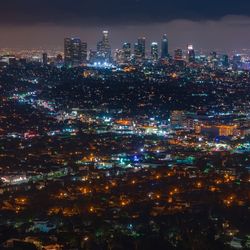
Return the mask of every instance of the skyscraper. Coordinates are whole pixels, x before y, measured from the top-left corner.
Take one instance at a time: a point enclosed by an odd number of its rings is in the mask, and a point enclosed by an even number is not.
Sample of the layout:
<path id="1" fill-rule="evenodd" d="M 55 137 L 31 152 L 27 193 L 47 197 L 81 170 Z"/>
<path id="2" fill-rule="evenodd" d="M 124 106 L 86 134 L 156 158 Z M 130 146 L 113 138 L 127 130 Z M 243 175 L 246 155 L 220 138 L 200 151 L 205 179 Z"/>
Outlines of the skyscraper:
<path id="1" fill-rule="evenodd" d="M 151 58 L 153 61 L 157 61 L 159 57 L 159 53 L 158 44 L 157 42 L 152 42 L 151 47 Z"/>
<path id="2" fill-rule="evenodd" d="M 80 39 L 78 38 L 65 38 L 64 43 L 64 55 L 65 65 L 68 66 L 78 66 L 83 63 L 86 62 L 87 58 L 87 43 L 82 43 Z"/>
<path id="3" fill-rule="evenodd" d="M 82 62 L 80 63 L 86 63 L 87 61 L 87 43 L 86 42 L 82 42 L 81 45 L 81 58 Z"/>
<path id="4" fill-rule="evenodd" d="M 75 38 L 71 40 L 71 58 L 72 66 L 77 66 L 81 64 L 81 40 L 79 38 Z"/>
<path id="5" fill-rule="evenodd" d="M 129 43 L 124 43 L 122 48 L 123 52 L 124 60 L 125 63 L 130 61 L 131 57 L 131 44 Z"/>
<path id="6" fill-rule="evenodd" d="M 109 33 L 108 31 L 104 31 L 103 30 L 102 35 L 103 33 L 102 40 L 97 43 L 97 50 L 98 58 L 100 58 L 100 60 L 104 60 L 106 62 L 110 62 L 111 60 L 111 47 L 109 41 Z"/>
<path id="7" fill-rule="evenodd" d="M 144 37 L 140 38 L 138 38 L 138 42 L 135 45 L 134 49 L 135 59 L 137 62 L 141 62 L 145 59 L 146 53 L 146 38 Z"/>
<path id="8" fill-rule="evenodd" d="M 227 68 L 229 67 L 229 58 L 227 54 L 223 54 L 225 55 L 222 55 L 221 59 L 221 63 L 222 67 Z"/>
<path id="9" fill-rule="evenodd" d="M 194 46 L 190 44 L 189 46 L 188 44 L 188 62 L 191 63 L 195 62 L 195 52 L 193 47 Z"/>
<path id="10" fill-rule="evenodd" d="M 64 58 L 65 64 L 66 66 L 70 66 L 71 64 L 71 58 L 72 54 L 71 56 L 72 52 L 71 54 L 72 49 L 71 42 L 71 38 L 65 38 L 64 41 Z"/>
<path id="11" fill-rule="evenodd" d="M 168 35 L 164 34 L 162 39 L 161 46 L 161 58 L 165 59 L 166 58 L 169 56 L 168 45 L 168 41 L 167 36 Z"/>
<path id="12" fill-rule="evenodd" d="M 47 65 L 48 63 L 48 57 L 47 53 L 43 53 L 42 56 L 42 61 L 43 65 Z"/>
<path id="13" fill-rule="evenodd" d="M 240 54 L 235 54 L 237 55 L 234 55 L 232 60 L 233 68 L 234 70 L 238 70 L 241 66 L 242 62 L 242 58 Z"/>
<path id="14" fill-rule="evenodd" d="M 138 40 L 139 53 L 140 52 L 142 60 L 143 59 L 145 59 L 146 51 L 146 38 L 144 37 L 140 38 Z"/>

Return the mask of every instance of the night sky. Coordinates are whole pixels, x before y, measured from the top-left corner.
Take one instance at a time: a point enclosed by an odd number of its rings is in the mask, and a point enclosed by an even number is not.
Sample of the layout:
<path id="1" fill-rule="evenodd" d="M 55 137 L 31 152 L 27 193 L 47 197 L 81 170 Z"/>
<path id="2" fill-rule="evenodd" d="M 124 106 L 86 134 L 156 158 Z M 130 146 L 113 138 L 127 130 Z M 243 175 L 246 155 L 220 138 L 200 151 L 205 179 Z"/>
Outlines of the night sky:
<path id="1" fill-rule="evenodd" d="M 0 46 L 5 47 L 22 48 L 41 47 L 45 48 L 62 47 L 63 38 L 67 36 L 78 36 L 89 43 L 89 48 L 94 48 L 97 40 L 99 39 L 101 30 L 106 29 L 110 30 L 110 38 L 113 48 L 119 48 L 123 41 L 134 42 L 138 36 L 147 36 L 148 42 L 155 41 L 159 41 L 163 33 L 167 33 L 170 41 L 170 48 L 183 47 L 188 43 L 193 43 L 196 48 L 227 50 L 245 48 L 250 48 L 250 0 L 175 0 L 171 1 L 167 0 L 7 0 L 0 4 Z"/>

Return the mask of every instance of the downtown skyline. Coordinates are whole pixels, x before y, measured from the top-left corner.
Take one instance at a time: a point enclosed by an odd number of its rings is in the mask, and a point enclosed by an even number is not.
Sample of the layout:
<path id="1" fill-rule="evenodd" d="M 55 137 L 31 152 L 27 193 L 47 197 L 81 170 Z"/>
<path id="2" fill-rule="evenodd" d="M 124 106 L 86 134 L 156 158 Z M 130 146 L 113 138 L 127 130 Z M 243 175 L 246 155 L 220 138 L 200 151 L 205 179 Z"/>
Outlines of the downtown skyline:
<path id="1" fill-rule="evenodd" d="M 245 28 L 250 26 L 250 18 L 244 17 L 226 17 L 221 20 L 215 21 L 206 21 L 196 22 L 185 20 L 177 20 L 166 23 L 151 24 L 143 25 L 145 24 L 110 26 L 93 26 L 88 27 L 72 26 L 59 26 L 44 24 L 30 26 L 21 26 L 17 28 L 11 25 L 3 28 L 0 24 L 0 34 L 7 34 L 0 37 L 0 47 L 4 48 L 21 49 L 40 49 L 38 48 L 47 49 L 63 48 L 62 40 L 66 37 L 78 37 L 87 42 L 90 48 L 95 48 L 99 35 L 102 30 L 109 30 L 110 34 L 110 42 L 113 49 L 120 48 L 121 44 L 125 41 L 133 43 L 138 37 L 143 36 L 147 38 L 147 41 L 154 42 L 152 41 L 160 42 L 161 35 L 167 33 L 169 40 L 169 49 L 172 51 L 177 48 L 185 48 L 187 44 L 192 43 L 196 49 L 203 50 L 219 50 L 227 52 L 235 50 L 246 49 L 250 48 L 250 29 Z"/>
<path id="2" fill-rule="evenodd" d="M 222 0 L 219 3 L 213 0 L 200 2 L 196 0 L 187 1 L 181 0 L 174 2 L 158 0 L 152 2 L 147 0 L 141 1 L 136 0 L 122 1 L 117 1 L 109 0 L 104 2 L 96 0 L 92 1 L 84 1 L 74 0 L 69 3 L 65 0 L 59 1 L 35 1 L 25 0 L 21 2 L 15 0 L 11 0 L 1 4 L 0 15 L 0 47 L 5 48 L 29 49 L 34 48 L 41 48 L 50 49 L 63 47 L 61 41 L 66 37 L 79 37 L 88 43 L 90 48 L 94 48 L 100 32 L 103 30 L 110 30 L 112 48 L 119 48 L 121 43 L 125 41 L 132 42 L 140 36 L 145 36 L 148 41 L 160 41 L 160 34 L 167 34 L 170 41 L 170 50 L 185 46 L 190 43 L 194 44 L 197 49 L 212 50 L 224 50 L 225 52 L 245 48 L 249 48 L 250 40 L 250 2 L 243 0 L 237 1 L 237 5 L 233 0 L 228 1 Z"/>

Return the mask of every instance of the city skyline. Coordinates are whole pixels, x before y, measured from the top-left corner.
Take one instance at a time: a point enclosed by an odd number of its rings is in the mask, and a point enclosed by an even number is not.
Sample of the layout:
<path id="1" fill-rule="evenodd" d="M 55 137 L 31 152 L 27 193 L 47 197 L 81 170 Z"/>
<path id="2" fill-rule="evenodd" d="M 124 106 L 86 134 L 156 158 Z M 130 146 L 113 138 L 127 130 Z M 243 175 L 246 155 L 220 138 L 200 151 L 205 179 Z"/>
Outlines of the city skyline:
<path id="1" fill-rule="evenodd" d="M 101 27 L 97 26 L 93 27 L 65 26 L 66 27 L 42 24 L 38 26 L 36 25 L 31 27 L 25 26 L 16 27 L 8 25 L 4 27 L 0 25 L 0 34 L 7 34 L 0 37 L 0 47 L 4 48 L 21 49 L 41 48 L 46 49 L 63 48 L 62 40 L 66 37 L 78 37 L 89 44 L 89 48 L 95 48 L 99 35 L 102 30 L 109 30 L 111 39 L 110 41 L 112 48 L 119 48 L 124 41 L 133 42 L 140 36 L 146 37 L 148 41 L 156 42 L 160 42 L 162 34 L 167 34 L 169 38 L 169 49 L 173 51 L 173 49 L 186 47 L 187 44 L 192 43 L 197 49 L 210 50 L 221 50 L 226 52 L 234 50 L 239 50 L 243 48 L 250 49 L 250 28 L 250 18 L 244 17 L 226 17 L 217 21 L 196 22 L 185 20 L 177 20 L 166 23 L 139 25 L 106 26 Z"/>
<path id="2" fill-rule="evenodd" d="M 73 37 L 78 36 L 89 44 L 90 47 L 94 47 L 98 35 L 101 30 L 109 30 L 111 33 L 111 46 L 118 49 L 122 41 L 126 40 L 132 42 L 139 36 L 145 36 L 149 40 L 161 39 L 156 34 L 166 34 L 171 38 L 170 49 L 172 50 L 190 43 L 194 44 L 196 48 L 209 49 L 233 50 L 243 48 L 249 48 L 250 40 L 250 2 L 242 0 L 238 1 L 236 5 L 234 1 L 220 0 L 220 4 L 213 0 L 200 2 L 196 0 L 187 1 L 183 0 L 173 2 L 158 0 L 153 2 L 146 0 L 142 2 L 138 0 L 120 1 L 109 0 L 104 2 L 96 0 L 92 1 L 84 1 L 74 0 L 69 4 L 66 0 L 49 2 L 50 1 L 35 1 L 25 0 L 21 2 L 15 0 L 11 0 L 1 4 L 0 15 L 0 47 L 19 48 L 46 48 L 63 47 L 61 42 L 64 37 Z"/>
<path id="3" fill-rule="evenodd" d="M 111 41 L 115 40 L 113 30 L 101 29 L 95 29 L 95 36 L 88 38 L 81 32 L 77 34 L 71 35 L 67 35 L 61 38 L 58 44 L 52 45 L 36 46 L 32 42 L 32 46 L 30 48 L 26 47 L 18 47 L 12 46 L 9 43 L 8 46 L 0 46 L 3 54 L 4 50 L 7 53 L 16 53 L 27 50 L 34 50 L 48 52 L 64 52 L 64 44 L 63 40 L 66 38 L 73 39 L 78 39 L 87 44 L 88 50 L 96 50 L 96 48 L 100 39 L 100 34 L 106 30 L 109 34 L 109 41 L 111 48 L 112 54 L 116 52 L 117 49 L 121 49 L 125 42 L 126 43 L 130 44 L 133 48 L 139 38 L 145 38 L 146 42 L 145 47 L 145 51 L 147 55 L 151 55 L 151 47 L 152 43 L 156 43 L 161 48 L 164 37 L 168 38 L 167 39 L 167 49 L 170 55 L 174 55 L 175 49 L 183 49 L 184 51 L 188 51 L 188 46 L 190 45 L 194 47 L 194 50 L 200 53 L 208 54 L 213 51 L 215 51 L 221 54 L 227 53 L 231 55 L 238 54 L 249 54 L 250 46 L 237 48 L 233 47 L 230 49 L 215 47 L 212 46 L 202 47 L 195 43 L 195 39 L 191 39 L 183 38 L 183 41 L 178 43 L 174 43 L 174 39 L 168 35 L 170 33 L 155 33 L 154 37 L 150 36 L 140 35 L 138 34 L 145 34 L 147 33 L 138 32 L 137 37 L 136 35 L 130 39 L 126 38 L 125 37 L 123 41 L 120 37 L 119 42 L 115 43 Z M 160 55 L 162 53 L 161 49 L 159 51 Z"/>

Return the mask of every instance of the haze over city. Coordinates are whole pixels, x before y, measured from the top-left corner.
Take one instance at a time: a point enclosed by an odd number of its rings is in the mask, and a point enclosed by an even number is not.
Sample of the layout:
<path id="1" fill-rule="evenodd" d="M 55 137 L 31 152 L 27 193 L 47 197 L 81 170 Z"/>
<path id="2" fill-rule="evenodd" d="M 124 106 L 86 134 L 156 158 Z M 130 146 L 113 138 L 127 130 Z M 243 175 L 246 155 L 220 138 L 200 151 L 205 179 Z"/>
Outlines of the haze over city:
<path id="1" fill-rule="evenodd" d="M 9 0 L 1 4 L 0 15 L 0 43 L 1 47 L 23 48 L 47 48 L 62 47 L 62 38 L 69 36 L 79 36 L 88 43 L 90 47 L 94 47 L 99 32 L 104 29 L 111 30 L 111 42 L 112 48 L 119 48 L 122 41 L 133 41 L 139 36 L 146 36 L 149 41 L 160 40 L 159 34 L 167 33 L 170 39 L 170 48 L 173 49 L 184 46 L 188 43 L 193 43 L 199 49 L 205 49 L 236 50 L 244 48 L 249 48 L 250 40 L 250 5 L 249 1 L 241 0 L 236 2 L 232 0 L 209 1 L 185 0 L 171 1 L 159 0 L 153 1 L 147 0 L 141 1 L 137 0 L 121 1 L 115 1 L 111 0 L 103 1 L 86 1 L 74 0 L 70 2 L 66 0 L 60 1 L 35 1 L 27 0 L 21 1 Z"/>

